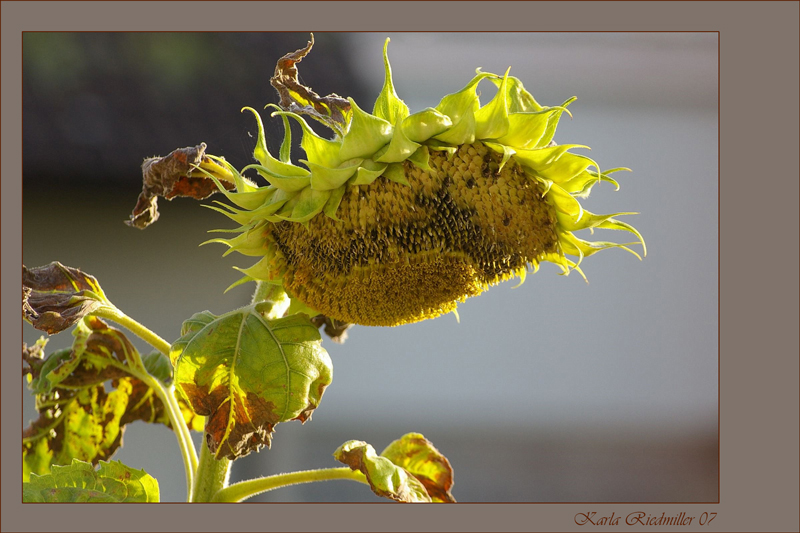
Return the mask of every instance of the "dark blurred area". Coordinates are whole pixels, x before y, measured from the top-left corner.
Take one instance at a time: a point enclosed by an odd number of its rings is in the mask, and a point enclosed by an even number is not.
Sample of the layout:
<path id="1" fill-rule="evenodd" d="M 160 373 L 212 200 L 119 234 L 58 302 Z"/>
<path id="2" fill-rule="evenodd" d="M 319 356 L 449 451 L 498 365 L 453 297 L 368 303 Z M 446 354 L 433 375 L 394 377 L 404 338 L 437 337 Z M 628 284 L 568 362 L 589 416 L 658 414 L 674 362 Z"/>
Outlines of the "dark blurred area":
<path id="1" fill-rule="evenodd" d="M 131 178 L 145 157 L 167 155 L 172 149 L 207 142 L 209 154 L 223 155 L 239 168 L 253 161 L 251 155 L 255 139 L 255 124 L 251 115 L 239 112 L 245 105 L 261 111 L 267 103 L 277 103 L 277 95 L 269 81 L 279 57 L 304 46 L 311 36 L 307 33 L 24 33 L 23 46 L 24 75 L 23 80 L 23 142 L 24 194 L 77 181 L 91 181 L 94 187 L 130 188 L 132 192 L 142 185 Z M 299 67 L 303 82 L 320 94 L 336 93 L 363 101 L 362 87 L 353 79 L 351 64 L 346 60 L 341 40 L 324 33 L 315 34 L 315 48 Z M 265 120 L 269 113 L 263 113 L 270 146 L 279 145 L 283 130 L 280 121 Z"/>

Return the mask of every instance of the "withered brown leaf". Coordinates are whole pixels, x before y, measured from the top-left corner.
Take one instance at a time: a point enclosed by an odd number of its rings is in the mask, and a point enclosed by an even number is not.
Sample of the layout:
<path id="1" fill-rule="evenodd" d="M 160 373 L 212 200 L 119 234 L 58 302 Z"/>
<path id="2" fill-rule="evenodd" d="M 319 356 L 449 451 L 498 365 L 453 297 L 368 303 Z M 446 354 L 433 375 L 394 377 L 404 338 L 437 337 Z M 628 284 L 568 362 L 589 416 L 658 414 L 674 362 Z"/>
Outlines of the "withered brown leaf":
<path id="1" fill-rule="evenodd" d="M 234 189 L 234 183 L 226 177 L 228 170 L 218 164 L 205 153 L 207 146 L 204 142 L 196 146 L 177 149 L 166 156 L 148 158 L 142 163 L 143 187 L 129 220 L 125 221 L 129 226 L 143 229 L 156 221 L 159 217 L 157 206 L 158 197 L 161 196 L 168 200 L 178 197 L 188 197 L 200 200 L 205 199 L 219 190 L 215 182 L 196 168 L 202 164 L 205 167 L 216 168 L 219 172 L 213 172 L 227 190 Z"/>
<path id="2" fill-rule="evenodd" d="M 351 107 L 349 101 L 334 93 L 321 97 L 310 88 L 300 83 L 298 79 L 298 71 L 296 66 L 310 51 L 314 43 L 314 38 L 312 32 L 311 39 L 306 46 L 284 56 L 278 60 L 273 76 L 270 81 L 271 85 L 276 89 L 280 97 L 280 107 L 287 111 L 308 115 L 324 124 L 335 131 L 342 133 L 347 124 L 348 116 Z"/>
<path id="3" fill-rule="evenodd" d="M 321 314 L 311 318 L 311 322 L 318 328 L 324 325 L 325 326 L 323 331 L 330 337 L 332 341 L 342 345 L 348 339 L 348 330 L 355 324 L 340 321 L 322 314 Z"/>
<path id="4" fill-rule="evenodd" d="M 23 318 L 37 329 L 53 334 L 68 328 L 84 317 L 89 315 L 99 307 L 107 303 L 101 288 L 94 277 L 79 270 L 54 261 L 48 265 L 29 269 L 23 265 L 23 297 L 22 306 Z"/>

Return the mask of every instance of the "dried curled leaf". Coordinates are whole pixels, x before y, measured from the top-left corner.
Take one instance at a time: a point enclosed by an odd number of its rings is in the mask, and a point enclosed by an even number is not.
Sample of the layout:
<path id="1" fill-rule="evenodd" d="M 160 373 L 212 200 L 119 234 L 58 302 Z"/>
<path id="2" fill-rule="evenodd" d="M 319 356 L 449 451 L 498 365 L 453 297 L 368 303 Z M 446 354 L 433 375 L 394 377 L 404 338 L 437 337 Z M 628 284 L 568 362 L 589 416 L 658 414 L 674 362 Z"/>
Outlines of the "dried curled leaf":
<path id="1" fill-rule="evenodd" d="M 206 144 L 202 143 L 196 146 L 177 149 L 164 157 L 154 157 L 146 159 L 142 165 L 143 187 L 129 220 L 125 221 L 127 225 L 143 229 L 158 220 L 157 198 L 161 196 L 168 200 L 177 197 L 189 197 L 199 200 L 206 198 L 219 190 L 217 184 L 198 168 L 204 170 L 218 179 L 227 190 L 234 189 L 234 180 L 230 171 L 205 154 Z"/>
<path id="2" fill-rule="evenodd" d="M 29 269 L 23 265 L 22 279 L 23 283 L 23 299 L 22 304 L 23 318 L 37 329 L 53 334 L 68 328 L 103 305 L 110 305 L 98 283 L 94 277 L 79 270 L 54 261 L 48 265 Z"/>
<path id="3" fill-rule="evenodd" d="M 314 37 L 311 33 L 311 39 L 305 47 L 283 56 L 278 62 L 273 76 L 270 81 L 272 86 L 276 89 L 280 97 L 280 107 L 287 111 L 308 115 L 324 124 L 335 131 L 342 133 L 346 127 L 350 113 L 351 105 L 349 101 L 335 94 L 321 97 L 310 88 L 301 84 L 298 79 L 298 71 L 296 66 L 310 51 L 314 43 Z"/>
<path id="4" fill-rule="evenodd" d="M 424 502 L 431 502 L 432 500 L 423 484 L 415 477 L 405 469 L 393 463 L 390 459 L 378 456 L 372 446 L 362 441 L 352 440 L 345 443 L 333 453 L 336 460 L 348 466 L 353 470 L 361 471 L 366 477 L 373 492 L 379 496 L 405 503 Z"/>
<path id="5" fill-rule="evenodd" d="M 54 465 L 47 475 L 31 475 L 30 481 L 23 483 L 23 502 L 105 502 L 110 503 L 133 502 L 159 502 L 159 488 L 157 480 L 144 471 L 131 468 L 118 461 L 101 463 L 99 470 L 95 470 L 91 464 L 74 459 L 68 466 Z"/>
<path id="6" fill-rule="evenodd" d="M 268 321 L 262 314 L 265 305 L 256 304 L 219 316 L 206 312 L 196 314 L 183 324 L 182 335 L 173 345 L 170 356 L 175 366 L 175 382 L 177 390 L 198 414 L 207 416 L 206 437 L 209 448 L 216 457 L 236 458 L 270 445 L 274 426 L 280 422 L 292 420 L 306 421 L 319 403 L 325 389 L 332 381 L 332 366 L 328 353 L 322 348 L 319 332 L 305 315 L 299 314 Z"/>
<path id="7" fill-rule="evenodd" d="M 381 454 L 396 465 L 405 469 L 421 482 L 425 487 L 433 502 L 443 502 L 452 503 L 456 501 L 450 492 L 453 483 L 453 470 L 447 458 L 443 455 L 422 435 L 418 433 L 409 433 L 389 445 Z"/>

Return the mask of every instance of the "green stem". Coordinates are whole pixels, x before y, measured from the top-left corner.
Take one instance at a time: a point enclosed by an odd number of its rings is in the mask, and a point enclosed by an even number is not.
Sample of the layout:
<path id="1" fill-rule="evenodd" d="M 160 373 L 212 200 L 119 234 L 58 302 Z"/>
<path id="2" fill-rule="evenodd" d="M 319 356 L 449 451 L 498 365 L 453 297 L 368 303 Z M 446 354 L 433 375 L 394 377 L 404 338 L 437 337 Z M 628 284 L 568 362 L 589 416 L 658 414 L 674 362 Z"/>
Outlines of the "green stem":
<path id="1" fill-rule="evenodd" d="M 126 370 L 149 386 L 158 396 L 164 405 L 179 445 L 185 468 L 187 487 L 187 499 L 191 500 L 195 474 L 198 467 L 198 460 L 190 432 L 186 424 L 174 393 L 174 387 L 165 387 L 161 382 L 150 375 L 145 369 L 138 352 L 132 354 L 134 360 Z M 92 314 L 101 318 L 106 318 L 115 322 L 129 330 L 150 344 L 160 352 L 169 357 L 170 349 L 170 344 L 149 329 L 126 315 L 116 307 L 101 307 Z"/>
<path id="2" fill-rule="evenodd" d="M 170 344 L 149 329 L 126 315 L 118 309 L 113 307 L 102 306 L 93 312 L 92 314 L 101 318 L 106 318 L 115 322 L 124 327 L 150 344 L 160 352 L 169 357 L 170 349 Z"/>
<path id="3" fill-rule="evenodd" d="M 198 459 L 191 435 L 176 400 L 173 386 L 165 388 L 159 381 L 148 374 L 138 377 L 154 390 L 165 406 L 169 419 L 177 439 L 185 467 L 187 490 L 187 501 L 191 501 L 195 475 L 198 468 Z"/>
<path id="4" fill-rule="evenodd" d="M 345 479 L 356 481 L 367 484 L 366 477 L 359 471 L 354 471 L 347 467 L 340 467 L 296 472 L 281 474 L 250 480 L 239 482 L 222 489 L 213 497 L 212 502 L 238 502 L 264 492 L 291 485 L 321 481 Z"/>
<path id="5" fill-rule="evenodd" d="M 232 461 L 226 458 L 216 459 L 204 442 L 201 446 L 199 463 L 197 468 L 191 502 L 203 502 L 218 501 L 215 495 L 226 490 L 231 468 Z M 262 311 L 267 319 L 272 319 L 281 317 L 289 306 L 289 298 L 281 286 L 262 282 L 258 282 L 253 295 L 252 304 L 266 302 L 272 305 L 265 305 Z"/>
<path id="6" fill-rule="evenodd" d="M 288 305 L 288 296 L 285 292 L 282 286 L 274 284 L 258 281 L 251 302 L 253 304 L 264 301 L 271 301 L 277 304 L 284 304 Z M 282 310 L 279 315 L 272 317 L 274 318 L 278 318 L 283 314 Z"/>
<path id="7" fill-rule="evenodd" d="M 226 458 L 216 459 L 208 448 L 207 444 L 204 441 L 201 445 L 200 458 L 195 479 L 195 484 L 190 502 L 207 502 L 214 501 L 215 495 L 226 487 L 228 482 L 232 461 Z"/>

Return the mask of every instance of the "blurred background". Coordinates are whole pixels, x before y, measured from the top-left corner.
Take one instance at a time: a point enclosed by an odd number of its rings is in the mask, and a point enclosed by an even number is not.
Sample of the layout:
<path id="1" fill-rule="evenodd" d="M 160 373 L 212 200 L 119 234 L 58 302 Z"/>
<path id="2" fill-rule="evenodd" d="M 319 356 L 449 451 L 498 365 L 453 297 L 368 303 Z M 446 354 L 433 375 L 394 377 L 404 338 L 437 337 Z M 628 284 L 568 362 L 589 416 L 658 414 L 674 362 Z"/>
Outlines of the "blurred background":
<path id="1" fill-rule="evenodd" d="M 398 328 L 353 327 L 345 345 L 323 341 L 334 362 L 334 378 L 311 422 L 278 424 L 271 448 L 235 462 L 231 481 L 293 470 L 338 466 L 330 454 L 347 439 L 367 440 L 379 451 L 408 431 L 424 433 L 449 459 L 455 471 L 454 497 L 463 502 L 700 502 L 718 499 L 717 138 L 717 33 L 315 33 L 315 47 L 299 66 L 301 81 L 319 93 L 349 96 L 369 110 L 383 85 L 382 45 L 387 35 L 396 91 L 415 112 L 462 88 L 478 68 L 502 74 L 508 66 L 542 105 L 557 105 L 577 95 L 555 136 L 558 144 L 586 144 L 601 168 L 630 167 L 634 172 L 617 174 L 621 190 L 602 183 L 582 205 L 595 213 L 636 211 L 642 214 L 624 218 L 644 234 L 649 254 L 643 262 L 620 250 L 605 251 L 583 262 L 589 285 L 576 273 L 565 278 L 549 263 L 518 288 L 507 282 L 459 306 L 460 325 L 452 315 Z M 204 309 L 219 315 L 249 302 L 252 284 L 222 292 L 240 276 L 231 266 L 250 266 L 253 260 L 234 254 L 222 259 L 223 245 L 198 246 L 213 228 L 234 227 L 229 220 L 189 199 L 159 202 L 160 221 L 143 231 L 124 225 L 141 189 L 141 160 L 206 141 L 209 153 L 224 156 L 239 168 L 251 162 L 256 124 L 240 108 L 278 102 L 269 80 L 278 58 L 307 44 L 308 33 L 30 33 L 23 38 L 23 262 L 30 268 L 56 260 L 95 275 L 113 303 L 170 341 L 178 338 L 182 321 Z M 128 427 L 122 448 L 114 458 L 158 477 L 163 502 L 185 500 L 183 465 L 170 430 L 138 422 Z M 262 495 L 251 501 L 381 501 L 363 485 L 339 481 L 290 487 Z M 264 114 L 269 144 L 275 154 L 282 135 L 281 121 Z M 36 417 L 33 401 L 23 387 L 23 427 Z M 47 351 L 69 346 L 73 337 L 67 332 L 52 337 Z M 32 344 L 41 334 L 23 323 L 23 341 Z M 495 92 L 489 82 L 480 86 L 484 104 Z"/>

